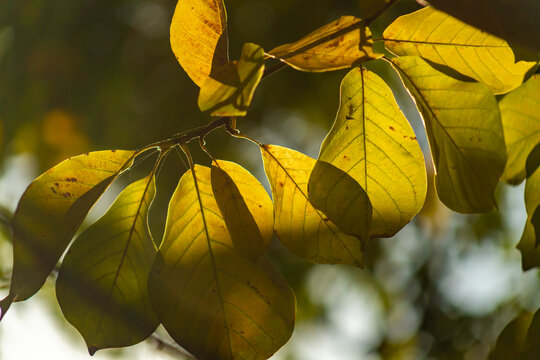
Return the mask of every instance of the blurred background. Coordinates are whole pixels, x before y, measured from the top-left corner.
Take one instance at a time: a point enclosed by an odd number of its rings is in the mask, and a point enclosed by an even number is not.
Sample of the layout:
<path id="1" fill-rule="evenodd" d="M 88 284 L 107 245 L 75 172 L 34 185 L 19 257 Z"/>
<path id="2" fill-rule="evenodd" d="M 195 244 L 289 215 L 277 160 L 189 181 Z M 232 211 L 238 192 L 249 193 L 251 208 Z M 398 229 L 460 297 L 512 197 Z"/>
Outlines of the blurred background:
<path id="1" fill-rule="evenodd" d="M 7 294 L 12 260 L 9 232 L 5 226 L 26 186 L 42 172 L 70 156 L 102 149 L 133 149 L 211 121 L 197 110 L 198 90 L 178 64 L 170 48 L 168 30 L 176 2 L 172 0 L 2 0 L 0 4 L 0 219 L 5 224 L 0 226 L 0 298 Z M 521 257 L 516 248 L 526 217 L 523 201 L 523 185 L 513 188 L 503 185 L 498 189 L 499 211 L 479 216 L 463 216 L 451 212 L 439 203 L 431 187 L 423 212 L 393 238 L 374 241 L 367 250 L 365 269 L 342 266 L 313 265 L 297 258 L 275 241 L 271 244 L 270 257 L 294 289 L 298 303 L 296 328 L 290 342 L 271 359 L 279 360 L 486 359 L 500 332 L 519 313 L 536 310 L 540 303 L 538 271 L 521 272 Z M 238 120 L 238 128 L 262 142 L 284 145 L 316 157 L 321 142 L 333 122 L 338 104 L 339 84 L 346 71 L 312 74 L 286 69 L 264 80 L 257 90 L 248 117 Z M 284 43 L 291 42 L 342 15 L 369 16 L 363 0 L 227 0 L 231 59 L 238 58 L 243 42 L 255 42 L 267 50 Z M 14 304 L 0 326 L 0 360 L 31 359 L 89 359 L 84 343 L 74 328 L 64 320 L 54 297 L 54 278 L 30 301 Z M 217 130 L 206 139 L 209 148 L 216 158 L 236 161 L 254 173 L 268 189 L 258 147 Z M 153 339 L 124 350 L 103 350 L 94 355 L 98 359 L 188 359 L 169 343 L 166 333 L 160 329 Z M 158 196 L 151 211 L 151 228 L 157 240 L 163 232 L 167 202 L 181 174 L 187 169 L 175 154 L 170 155 L 158 178 Z M 383 63 L 366 64 L 392 86 L 399 104 L 413 125 L 424 150 L 428 150 L 420 118 L 395 74 Z M 125 183 L 140 178 L 152 164 L 151 158 L 137 162 L 135 167 L 107 192 L 88 217 L 87 225 L 105 211 Z M 371 26 L 376 39 L 395 17 L 420 7 L 414 0 L 401 0 Z M 209 164 L 209 158 L 194 144 L 190 146 L 198 163 Z"/>

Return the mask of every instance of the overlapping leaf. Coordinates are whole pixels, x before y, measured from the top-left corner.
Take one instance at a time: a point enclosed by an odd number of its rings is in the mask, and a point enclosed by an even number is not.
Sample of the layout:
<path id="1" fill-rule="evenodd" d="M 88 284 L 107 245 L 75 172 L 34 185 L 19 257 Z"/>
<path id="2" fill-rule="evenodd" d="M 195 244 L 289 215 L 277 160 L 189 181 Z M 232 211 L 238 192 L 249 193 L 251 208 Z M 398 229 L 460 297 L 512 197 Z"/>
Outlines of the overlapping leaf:
<path id="1" fill-rule="evenodd" d="M 133 159 L 134 151 L 117 151 L 93 152 L 66 160 L 46 172 L 31 183 L 20 200 L 13 221 L 14 262 L 10 294 L 2 303 L 2 317 L 11 301 L 21 301 L 30 297 L 39 290 L 56 264 L 90 209 L 120 172 L 129 167 Z"/>
<path id="2" fill-rule="evenodd" d="M 56 285 L 57 297 L 65 317 L 83 336 L 91 354 L 100 349 L 106 348 L 130 346 L 147 338 L 156 328 L 159 323 L 150 303 L 147 289 L 148 277 L 157 249 L 150 235 L 147 225 L 148 210 L 155 195 L 155 184 L 153 174 L 128 186 L 118 197 L 105 215 L 81 234 L 72 245 L 62 263 Z"/>
<path id="3" fill-rule="evenodd" d="M 316 161 L 308 156 L 290 149 L 273 145 L 263 145 L 261 149 L 266 173 L 272 189 L 274 208 L 275 230 L 283 244 L 298 256 L 317 263 L 337 263 L 362 265 L 362 247 L 361 240 L 354 236 L 347 235 L 340 231 L 334 223 L 308 200 L 308 182 Z M 359 186 L 350 189 L 353 198 L 358 191 L 363 191 Z M 353 211 L 358 210 L 360 215 L 367 210 L 365 206 L 361 206 L 357 209 L 349 209 Z M 357 206 L 363 203 L 353 202 Z M 361 216 L 360 221 L 365 224 Z M 365 216 L 370 216 L 369 211 Z"/>
<path id="4" fill-rule="evenodd" d="M 373 42 L 369 28 L 365 26 L 361 19 L 350 16 L 344 16 L 318 29 L 299 40 L 293 43 L 282 45 L 270 51 L 269 55 L 279 59 L 296 69 L 306 71 L 318 72 L 336 70 L 349 67 L 356 63 L 380 57 L 381 55 L 373 52 Z"/>
<path id="5" fill-rule="evenodd" d="M 412 128 L 396 103 L 391 90 L 379 76 L 365 69 L 355 68 L 346 75 L 341 84 L 341 102 L 339 111 L 332 129 L 322 144 L 319 159 L 335 166 L 350 176 L 362 186 L 369 198 L 373 212 L 371 225 L 368 232 L 370 237 L 391 237 L 411 220 L 421 210 L 427 191 L 427 179 L 423 155 Z M 317 194 L 310 192 L 310 199 L 317 204 L 319 197 L 324 197 L 324 192 Z M 334 201 L 341 203 L 348 200 L 345 193 L 338 197 L 334 197 Z M 310 186 L 313 182 L 321 180 L 311 177 Z M 339 226 L 346 233 L 352 233 Z M 356 223 L 363 221 L 357 217 Z"/>
<path id="6" fill-rule="evenodd" d="M 540 75 L 536 74 L 516 90 L 506 95 L 499 103 L 508 155 L 508 159 L 502 179 L 511 184 L 518 184 L 526 177 L 526 171 L 525 167 L 527 158 L 535 146 L 540 143 Z"/>
<path id="7" fill-rule="evenodd" d="M 259 46 L 254 44 L 246 43 L 243 47 L 241 57 L 239 61 L 230 62 L 216 69 L 206 80 L 202 85 L 198 100 L 199 107 L 201 111 L 212 116 L 245 116 L 252 99 L 255 90 L 262 77 L 264 70 L 264 50 Z"/>
<path id="8" fill-rule="evenodd" d="M 228 62 L 227 16 L 223 0 L 179 0 L 175 10 L 170 29 L 170 39 L 172 49 L 181 66 L 196 84 L 201 87 L 208 76 L 217 68 Z"/>
<path id="9" fill-rule="evenodd" d="M 459 81 L 436 70 L 419 57 L 401 57 L 393 60 L 393 64 L 397 67 L 404 83 L 416 100 L 418 108 L 424 119 L 436 172 L 436 187 L 440 200 L 452 210 L 463 213 L 480 213 L 493 209 L 495 204 L 494 191 L 505 166 L 506 156 L 505 146 L 499 110 L 494 96 L 487 86 L 480 83 Z"/>
<path id="10" fill-rule="evenodd" d="M 250 183 L 246 178 L 251 176 L 244 170 L 242 175 L 238 166 L 235 171 L 230 173 L 223 166 L 218 170 L 196 165 L 193 169 L 183 175 L 170 202 L 165 235 L 151 272 L 149 283 L 150 298 L 160 320 L 174 339 L 199 359 L 267 359 L 289 339 L 293 329 L 295 306 L 292 290 L 276 277 L 275 271 L 268 270 L 269 264 L 254 263 L 252 258 L 243 257 L 237 246 L 244 247 L 249 238 L 240 242 L 232 238 L 242 233 L 231 233 L 229 226 L 221 211 L 216 199 L 214 185 L 219 184 L 228 184 L 230 178 L 246 183 L 238 188 L 248 207 L 258 207 L 257 196 L 252 196 L 251 192 L 265 191 L 260 185 L 251 189 L 245 185 Z M 212 178 L 224 176 L 224 171 L 231 177 L 216 180 Z M 247 236 L 252 226 L 248 226 L 242 236 Z M 265 219 L 263 224 L 271 223 L 271 219 Z M 235 205 L 228 205 L 227 209 L 233 209 Z M 267 230 L 261 229 L 261 234 L 266 234 Z"/>
<path id="11" fill-rule="evenodd" d="M 526 210 L 528 215 L 523 234 L 517 247 L 520 251 L 522 256 L 522 266 L 525 271 L 535 267 L 540 267 L 540 248 L 538 245 L 540 242 L 540 211 L 538 210 L 540 207 L 540 167 L 527 178 L 524 193 Z"/>
<path id="12" fill-rule="evenodd" d="M 264 254 L 273 236 L 273 207 L 272 202 L 267 193 L 258 180 L 236 163 L 225 161 L 217 161 L 217 167 L 212 167 L 212 177 L 211 175 L 213 193 L 235 247 L 242 255 L 255 261 Z"/>
<path id="13" fill-rule="evenodd" d="M 510 41 L 529 47 L 533 50 L 540 51 L 540 33 L 538 30 L 538 14 L 540 14 L 540 3 L 536 0 L 517 0 L 507 1 L 477 0 L 473 1 L 467 0 L 430 0 L 430 4 L 466 22 L 486 31 Z"/>
<path id="14" fill-rule="evenodd" d="M 524 81 L 524 77 L 538 63 L 538 54 L 534 53 L 527 54 L 521 53 L 517 57 L 510 46 L 503 40 L 464 23 L 446 14 L 431 7 L 427 7 L 410 14 L 402 16 L 394 21 L 384 32 L 384 36 L 386 47 L 395 54 L 400 56 L 411 55 L 420 56 L 438 64 L 447 66 L 469 77 L 486 84 L 497 94 L 506 93 L 516 88 Z"/>

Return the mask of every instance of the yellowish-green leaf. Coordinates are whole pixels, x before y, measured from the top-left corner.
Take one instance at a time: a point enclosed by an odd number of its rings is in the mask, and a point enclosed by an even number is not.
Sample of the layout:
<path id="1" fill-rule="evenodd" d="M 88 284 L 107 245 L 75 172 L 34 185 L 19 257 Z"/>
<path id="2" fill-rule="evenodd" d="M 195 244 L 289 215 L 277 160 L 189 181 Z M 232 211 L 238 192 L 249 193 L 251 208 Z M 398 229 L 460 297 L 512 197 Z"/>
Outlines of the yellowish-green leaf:
<path id="1" fill-rule="evenodd" d="M 447 66 L 469 77 L 486 84 L 497 94 L 506 93 L 516 88 L 523 82 L 526 75 L 538 62 L 538 54 L 531 53 L 526 56 L 527 60 L 516 58 L 515 54 L 506 41 L 482 31 L 431 7 L 427 7 L 413 13 L 399 17 L 385 30 L 383 35 L 386 47 L 393 53 L 400 56 L 411 55 L 420 56 L 435 63 Z"/>
<path id="2" fill-rule="evenodd" d="M 41 287 L 61 256 L 92 206 L 116 177 L 132 163 L 135 152 L 118 150 L 93 152 L 66 160 L 44 173 L 30 184 L 20 200 L 13 219 L 14 264 L 10 292 L 2 307 L 4 314 L 11 301 L 23 301 L 35 294 Z"/>
<path id="3" fill-rule="evenodd" d="M 494 191 L 505 166 L 506 154 L 501 119 L 496 99 L 488 87 L 480 83 L 459 81 L 436 70 L 419 57 L 401 57 L 393 60 L 405 85 L 416 100 L 418 108 L 424 120 L 436 173 L 435 183 L 440 200 L 452 210 L 462 213 L 476 213 L 487 212 L 495 207 Z"/>
<path id="4" fill-rule="evenodd" d="M 367 194 L 357 181 L 345 172 L 331 164 L 323 161 L 317 161 L 309 178 L 308 187 L 308 199 L 315 208 L 323 212 L 340 230 L 346 234 L 355 236 L 361 241 L 363 245 L 367 244 L 372 217 L 372 207 Z"/>
<path id="5" fill-rule="evenodd" d="M 223 0 L 179 0 L 174 13 L 170 29 L 170 40 L 172 49 L 181 66 L 196 84 L 201 87 L 208 76 L 217 68 L 228 62 L 227 16 Z"/>
<path id="6" fill-rule="evenodd" d="M 217 160 L 217 167 L 213 167 L 211 176 L 213 193 L 235 247 L 242 255 L 255 261 L 264 254 L 273 236 L 273 207 L 272 202 L 267 192 L 257 179 L 241 166 L 232 162 Z"/>
<path id="7" fill-rule="evenodd" d="M 268 178 L 272 189 L 274 208 L 275 230 L 284 245 L 297 255 L 310 261 L 318 263 L 336 263 L 362 265 L 363 261 L 361 241 L 357 237 L 344 234 L 322 211 L 317 210 L 308 199 L 308 182 L 316 161 L 308 156 L 290 149 L 273 145 L 263 145 L 261 149 L 266 174 Z"/>
<path id="8" fill-rule="evenodd" d="M 379 76 L 365 69 L 355 68 L 346 75 L 341 84 L 341 103 L 334 125 L 322 144 L 319 159 L 335 166 L 349 175 L 361 185 L 368 195 L 372 208 L 373 215 L 369 233 L 370 237 L 391 237 L 410 221 L 421 209 L 427 193 L 427 177 L 423 155 L 413 130 L 395 101 L 391 90 Z M 334 199 L 339 202 L 346 199 Z"/>
<path id="9" fill-rule="evenodd" d="M 130 185 L 120 194 L 106 214 L 82 233 L 73 243 L 63 261 L 56 284 L 57 298 L 65 318 L 83 335 L 91 355 L 99 349 L 133 345 L 147 338 L 156 328 L 159 323 L 150 303 L 147 289 L 148 277 L 157 250 L 147 227 L 147 217 L 149 208 L 155 196 L 155 183 L 153 174 Z"/>
<path id="10" fill-rule="evenodd" d="M 151 301 L 163 325 L 175 340 L 200 360 L 267 359 L 287 341 L 293 330 L 295 305 L 291 289 L 281 283 L 275 283 L 275 274 L 269 274 L 249 259 L 241 255 L 237 248 L 214 196 L 213 183 L 225 183 L 226 179 L 215 182 L 211 177 L 222 176 L 223 172 L 196 165 L 193 169 L 183 175 L 170 201 L 165 235 L 152 269 L 149 281 L 149 289 Z"/>
<path id="11" fill-rule="evenodd" d="M 535 267 L 540 267 L 540 246 L 537 245 L 540 243 L 540 211 L 538 210 L 540 207 L 540 168 L 538 168 L 527 178 L 526 182 L 524 195 L 525 199 L 525 205 L 528 216 L 521 239 L 517 247 L 520 251 L 522 255 L 522 266 L 525 271 Z"/>
<path id="12" fill-rule="evenodd" d="M 533 314 L 527 311 L 522 311 L 518 316 L 507 325 L 499 336 L 496 343 L 489 356 L 488 360 L 502 360 L 519 359 L 528 330 L 533 318 Z"/>
<path id="13" fill-rule="evenodd" d="M 198 104 L 201 111 L 212 116 L 245 116 L 252 99 L 254 92 L 262 77 L 264 70 L 264 51 L 260 46 L 246 42 L 243 47 L 240 60 L 227 63 L 216 70 L 206 80 L 202 85 L 198 100 Z"/>
<path id="14" fill-rule="evenodd" d="M 270 51 L 269 55 L 282 61 L 299 70 L 314 72 L 332 71 L 349 67 L 355 64 L 383 56 L 373 52 L 373 42 L 370 30 L 366 27 L 361 19 L 351 16 L 344 16 L 318 29 L 299 40 L 293 43 L 282 45 Z"/>
<path id="15" fill-rule="evenodd" d="M 518 184 L 526 177 L 526 171 L 525 167 L 527 158 L 535 146 L 540 143 L 540 75 L 536 74 L 516 90 L 506 95 L 499 103 L 508 155 L 508 159 L 502 179 L 511 184 Z"/>
<path id="16" fill-rule="evenodd" d="M 478 0 L 473 1 L 469 0 L 429 0 L 430 4 L 468 23 L 508 40 L 528 47 L 533 50 L 540 51 L 540 31 L 538 31 L 538 14 L 540 14 L 540 2 L 537 0 L 514 0 L 510 1 Z"/>

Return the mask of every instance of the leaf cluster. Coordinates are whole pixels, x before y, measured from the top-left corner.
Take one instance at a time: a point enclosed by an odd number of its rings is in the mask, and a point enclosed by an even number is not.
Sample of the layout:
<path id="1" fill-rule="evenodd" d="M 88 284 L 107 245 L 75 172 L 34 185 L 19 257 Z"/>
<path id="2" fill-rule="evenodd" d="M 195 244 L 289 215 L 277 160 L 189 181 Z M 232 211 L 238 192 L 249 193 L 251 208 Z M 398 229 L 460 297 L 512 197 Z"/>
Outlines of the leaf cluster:
<path id="1" fill-rule="evenodd" d="M 419 213 L 428 193 L 425 159 L 412 127 L 397 105 L 392 90 L 379 75 L 363 66 L 368 61 L 386 62 L 396 71 L 421 114 L 429 145 L 438 198 L 450 209 L 464 214 L 483 213 L 496 209 L 495 189 L 500 180 L 516 185 L 527 178 L 525 193 L 528 219 L 520 245 L 525 269 L 540 266 L 539 232 L 540 180 L 538 161 L 540 110 L 540 76 L 532 75 L 540 62 L 534 38 L 521 42 L 533 50 L 513 47 L 506 41 L 516 39 L 485 27 L 500 38 L 430 6 L 398 18 L 385 29 L 381 39 L 374 39 L 369 26 L 396 1 L 380 1 L 370 7 L 365 19 L 345 15 L 293 42 L 265 51 L 260 45 L 246 43 L 238 60 L 229 61 L 227 15 L 223 0 L 179 0 L 171 24 L 171 47 L 179 63 L 200 90 L 197 104 L 203 113 L 214 118 L 207 124 L 132 151 L 122 150 L 93 152 L 65 160 L 34 180 L 23 195 L 12 220 L 14 263 L 10 292 L 0 304 L 2 318 L 13 302 L 27 300 L 39 290 L 64 253 L 56 285 L 57 299 L 67 320 L 82 334 L 92 355 L 98 349 L 129 346 L 148 338 L 161 322 L 175 341 L 199 359 L 267 359 L 287 342 L 293 331 L 295 318 L 295 294 L 265 255 L 274 234 L 293 254 L 315 263 L 364 265 L 364 249 L 375 238 L 392 237 Z M 279 145 L 263 144 L 236 129 L 248 113 L 254 93 L 261 80 L 287 66 L 306 72 L 320 72 L 351 68 L 341 82 L 339 108 L 333 125 L 322 143 L 317 159 Z M 259 182 L 239 164 L 216 159 L 205 147 L 205 136 L 219 128 L 258 147 L 272 193 L 272 200 Z M 175 151 L 189 164 L 170 200 L 163 239 L 153 239 L 147 220 L 156 191 L 156 175 L 167 155 Z M 139 158 L 157 150 L 158 155 L 150 174 L 126 187 L 105 214 L 70 243 L 90 209 L 108 187 Z M 194 163 L 187 144 L 196 139 L 212 160 L 211 167 Z M 533 353 L 536 322 L 532 320 L 524 352 Z M 377 50 L 376 43 L 384 43 L 384 49 Z"/>

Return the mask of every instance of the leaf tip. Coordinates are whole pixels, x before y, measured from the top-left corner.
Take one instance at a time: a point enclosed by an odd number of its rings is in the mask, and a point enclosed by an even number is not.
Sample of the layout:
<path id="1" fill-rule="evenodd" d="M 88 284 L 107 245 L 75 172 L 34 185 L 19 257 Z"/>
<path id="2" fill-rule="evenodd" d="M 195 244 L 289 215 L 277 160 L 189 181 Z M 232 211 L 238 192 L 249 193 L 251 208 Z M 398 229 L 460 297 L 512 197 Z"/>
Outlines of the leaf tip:
<path id="1" fill-rule="evenodd" d="M 99 348 L 95 346 L 91 345 L 89 345 L 88 348 L 89 355 L 92 356 L 99 350 Z"/>
<path id="2" fill-rule="evenodd" d="M 14 296 L 10 293 L 8 296 L 1 301 L 0 302 L 0 321 L 1 321 L 7 312 L 14 300 Z"/>

